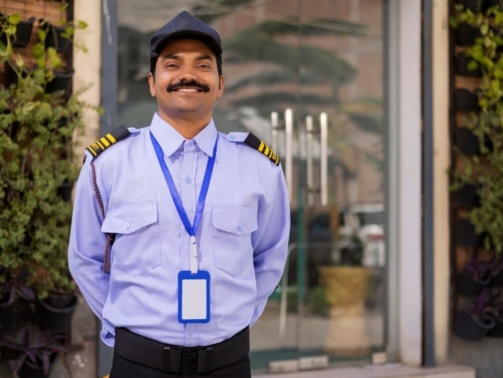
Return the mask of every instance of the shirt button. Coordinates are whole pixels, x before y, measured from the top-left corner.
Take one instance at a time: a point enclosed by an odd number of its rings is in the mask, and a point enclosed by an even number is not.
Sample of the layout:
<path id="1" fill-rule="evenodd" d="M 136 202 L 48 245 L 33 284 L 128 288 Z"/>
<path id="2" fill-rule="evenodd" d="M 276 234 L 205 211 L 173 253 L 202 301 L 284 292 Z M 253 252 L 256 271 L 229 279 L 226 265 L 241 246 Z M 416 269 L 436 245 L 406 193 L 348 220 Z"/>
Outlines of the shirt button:
<path id="1" fill-rule="evenodd" d="M 231 139 L 235 139 L 235 136 L 234 135 L 230 135 L 229 138 Z"/>
<path id="2" fill-rule="evenodd" d="M 242 232 L 243 231 L 243 227 L 241 226 L 239 226 L 238 229 L 239 232 Z"/>
<path id="3" fill-rule="evenodd" d="M 125 223 L 124 226 L 125 229 L 129 229 L 130 228 L 130 224 L 129 223 Z"/>
<path id="4" fill-rule="evenodd" d="M 185 180 L 186 183 L 189 184 L 192 182 L 191 178 L 187 177 Z"/>

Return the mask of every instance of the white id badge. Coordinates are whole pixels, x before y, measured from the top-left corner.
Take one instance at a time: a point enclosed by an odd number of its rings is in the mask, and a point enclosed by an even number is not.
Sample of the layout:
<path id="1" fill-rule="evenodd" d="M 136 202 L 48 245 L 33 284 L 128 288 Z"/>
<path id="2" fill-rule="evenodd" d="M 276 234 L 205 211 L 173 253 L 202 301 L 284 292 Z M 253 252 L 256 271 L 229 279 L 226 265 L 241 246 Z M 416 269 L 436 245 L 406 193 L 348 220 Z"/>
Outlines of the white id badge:
<path id="1" fill-rule="evenodd" d="M 210 276 L 209 272 L 201 270 L 194 274 L 189 271 L 180 271 L 178 277 L 178 321 L 185 324 L 190 323 L 208 323 L 210 320 Z"/>

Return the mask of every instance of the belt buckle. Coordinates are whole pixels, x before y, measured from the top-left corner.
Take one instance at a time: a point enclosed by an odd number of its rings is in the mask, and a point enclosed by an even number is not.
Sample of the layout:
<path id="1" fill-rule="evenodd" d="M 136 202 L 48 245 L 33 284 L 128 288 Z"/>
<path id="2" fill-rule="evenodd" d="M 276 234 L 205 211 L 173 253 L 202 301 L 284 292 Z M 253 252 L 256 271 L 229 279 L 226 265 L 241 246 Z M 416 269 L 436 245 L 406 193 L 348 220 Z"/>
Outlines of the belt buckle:
<path id="1" fill-rule="evenodd" d="M 185 366 L 191 370 L 191 372 L 196 373 L 197 371 L 197 366 L 199 349 L 197 349 L 191 352 L 185 351 L 186 362 Z"/>

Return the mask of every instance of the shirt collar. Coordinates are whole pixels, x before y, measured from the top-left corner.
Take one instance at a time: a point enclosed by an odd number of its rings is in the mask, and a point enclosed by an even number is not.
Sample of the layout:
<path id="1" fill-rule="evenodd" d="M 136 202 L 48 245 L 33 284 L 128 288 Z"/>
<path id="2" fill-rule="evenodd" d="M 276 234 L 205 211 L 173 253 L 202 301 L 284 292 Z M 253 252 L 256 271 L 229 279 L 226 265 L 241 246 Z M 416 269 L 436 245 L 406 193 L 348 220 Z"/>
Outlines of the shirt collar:
<path id="1" fill-rule="evenodd" d="M 161 118 L 157 112 L 156 112 L 151 122 L 150 129 L 162 148 L 165 155 L 170 156 L 175 152 L 186 139 L 172 126 Z M 206 154 L 211 157 L 213 153 L 214 144 L 217 137 L 217 131 L 213 119 L 211 119 L 207 126 L 196 135 L 193 139 L 201 150 Z"/>

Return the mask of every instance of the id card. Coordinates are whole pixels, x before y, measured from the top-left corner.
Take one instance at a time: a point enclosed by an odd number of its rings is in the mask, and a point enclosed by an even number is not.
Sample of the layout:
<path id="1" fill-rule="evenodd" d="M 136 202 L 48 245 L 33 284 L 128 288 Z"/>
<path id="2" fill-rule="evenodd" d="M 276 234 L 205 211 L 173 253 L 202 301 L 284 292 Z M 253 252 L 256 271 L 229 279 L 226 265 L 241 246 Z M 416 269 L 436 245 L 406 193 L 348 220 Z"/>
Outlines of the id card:
<path id="1" fill-rule="evenodd" d="M 201 270 L 194 274 L 189 271 L 180 271 L 178 275 L 178 321 L 183 324 L 192 323 L 208 323 L 210 320 L 210 276 L 209 272 Z"/>

